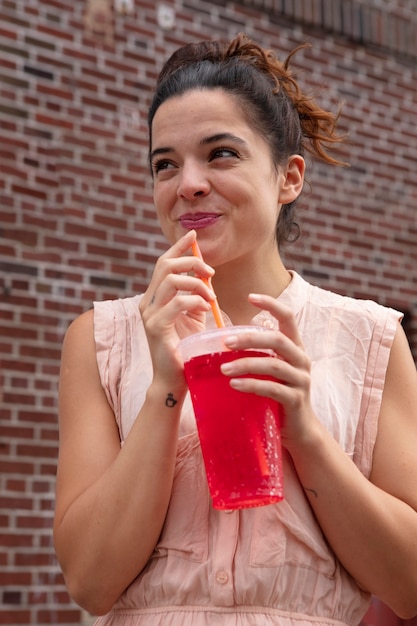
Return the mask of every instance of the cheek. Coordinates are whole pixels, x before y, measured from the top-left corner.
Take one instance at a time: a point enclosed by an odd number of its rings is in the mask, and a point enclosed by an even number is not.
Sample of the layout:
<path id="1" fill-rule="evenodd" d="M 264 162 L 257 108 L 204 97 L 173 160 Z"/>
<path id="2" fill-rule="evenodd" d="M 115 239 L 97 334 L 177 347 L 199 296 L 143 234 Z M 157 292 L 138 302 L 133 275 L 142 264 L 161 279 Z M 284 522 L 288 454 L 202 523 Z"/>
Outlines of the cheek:
<path id="1" fill-rule="evenodd" d="M 175 235 L 174 229 L 171 223 L 166 220 L 168 219 L 161 218 L 158 214 L 158 219 L 160 227 L 161 230 L 166 240 L 170 246 L 172 245 L 176 242 L 177 238 Z"/>
<path id="2" fill-rule="evenodd" d="M 160 225 L 162 231 L 166 239 L 171 246 L 176 241 L 176 237 L 174 231 L 174 226 L 169 218 L 170 214 L 170 205 L 167 200 L 167 193 L 160 193 L 154 189 L 153 197 L 154 205 L 158 221 Z"/>
<path id="3" fill-rule="evenodd" d="M 155 207 L 158 218 L 160 221 L 167 217 L 168 211 L 168 197 L 166 193 L 162 193 L 162 191 L 159 187 L 154 187 L 153 196 L 154 207 Z"/>
<path id="4" fill-rule="evenodd" d="M 159 204 L 160 195 L 159 190 L 159 186 L 158 184 L 154 182 L 153 185 L 153 190 L 152 192 L 154 205 L 156 208 Z"/>
<path id="5" fill-rule="evenodd" d="M 162 181 L 154 182 L 153 193 L 153 198 L 154 204 L 158 212 L 165 214 L 170 211 L 174 204 L 176 200 L 176 190 L 172 181 Z"/>

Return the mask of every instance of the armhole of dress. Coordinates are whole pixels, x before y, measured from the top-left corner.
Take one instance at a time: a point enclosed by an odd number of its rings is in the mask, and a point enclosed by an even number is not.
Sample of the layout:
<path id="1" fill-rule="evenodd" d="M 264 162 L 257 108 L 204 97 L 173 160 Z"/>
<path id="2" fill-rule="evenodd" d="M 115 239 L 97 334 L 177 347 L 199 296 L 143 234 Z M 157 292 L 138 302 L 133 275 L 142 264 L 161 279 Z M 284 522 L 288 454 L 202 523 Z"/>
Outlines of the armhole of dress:
<path id="1" fill-rule="evenodd" d="M 120 347 L 116 340 L 116 319 L 115 302 L 111 301 L 104 301 L 102 302 L 94 302 L 94 336 L 96 348 L 96 356 L 101 384 L 104 390 L 108 402 L 114 414 L 118 428 L 120 437 L 122 440 L 122 435 L 121 431 L 118 391 L 120 380 Z"/>
<path id="2" fill-rule="evenodd" d="M 375 325 L 370 345 L 364 383 L 359 419 L 355 441 L 355 448 L 354 461 L 362 473 L 368 478 L 371 473 L 374 448 L 378 430 L 378 422 L 381 406 L 387 368 L 393 340 L 398 327 L 398 322 L 403 318 L 401 313 L 392 309 L 380 307 L 380 313 Z"/>

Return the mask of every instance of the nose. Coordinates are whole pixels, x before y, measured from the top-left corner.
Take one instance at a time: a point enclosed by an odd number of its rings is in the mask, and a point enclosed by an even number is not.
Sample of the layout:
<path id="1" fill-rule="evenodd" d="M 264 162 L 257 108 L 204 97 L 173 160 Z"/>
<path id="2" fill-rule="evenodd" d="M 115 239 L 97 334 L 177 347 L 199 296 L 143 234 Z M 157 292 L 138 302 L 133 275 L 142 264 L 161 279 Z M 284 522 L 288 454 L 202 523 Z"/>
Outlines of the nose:
<path id="1" fill-rule="evenodd" d="M 207 178 L 204 168 L 200 165 L 193 163 L 189 163 L 183 165 L 179 183 L 177 190 L 178 197 L 182 199 L 186 199 L 191 201 L 201 196 L 204 196 L 208 194 L 210 190 L 210 184 Z"/>

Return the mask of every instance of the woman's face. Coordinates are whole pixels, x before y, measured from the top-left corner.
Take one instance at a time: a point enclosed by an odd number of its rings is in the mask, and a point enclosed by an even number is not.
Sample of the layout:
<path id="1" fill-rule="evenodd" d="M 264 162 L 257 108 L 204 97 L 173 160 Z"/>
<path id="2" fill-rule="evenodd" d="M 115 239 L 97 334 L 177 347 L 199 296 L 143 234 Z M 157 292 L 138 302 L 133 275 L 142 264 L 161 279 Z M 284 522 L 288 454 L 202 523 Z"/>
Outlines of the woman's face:
<path id="1" fill-rule="evenodd" d="M 154 179 L 154 201 L 162 231 L 171 244 L 188 230 L 195 228 L 204 259 L 214 267 L 236 260 L 263 258 L 265 253 L 276 253 L 275 224 L 282 203 L 291 202 L 295 197 L 289 198 L 289 187 L 285 168 L 276 169 L 272 161 L 270 149 L 263 137 L 249 126 L 234 98 L 222 89 L 211 90 L 194 90 L 167 100 L 158 109 L 152 123 L 152 135 L 151 163 Z"/>

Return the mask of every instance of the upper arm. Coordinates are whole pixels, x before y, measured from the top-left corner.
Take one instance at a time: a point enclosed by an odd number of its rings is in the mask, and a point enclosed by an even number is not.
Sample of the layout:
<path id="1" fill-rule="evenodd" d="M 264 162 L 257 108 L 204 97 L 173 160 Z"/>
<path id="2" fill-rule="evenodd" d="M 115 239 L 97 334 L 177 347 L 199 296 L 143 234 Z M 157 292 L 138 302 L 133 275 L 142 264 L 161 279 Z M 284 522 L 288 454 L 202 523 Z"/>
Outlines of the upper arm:
<path id="1" fill-rule="evenodd" d="M 73 501 L 106 470 L 120 450 L 120 443 L 114 415 L 101 384 L 97 363 L 93 326 L 93 311 L 88 311 L 75 320 L 68 329 L 63 344 L 59 390 L 59 455 L 56 494 L 56 523 L 58 524 Z"/>
<path id="2" fill-rule="evenodd" d="M 371 481 L 382 489 L 407 503 L 417 511 L 417 373 L 405 334 L 399 323 L 392 347 L 388 365 L 379 419 L 378 430 L 374 451 L 371 477 Z"/>

